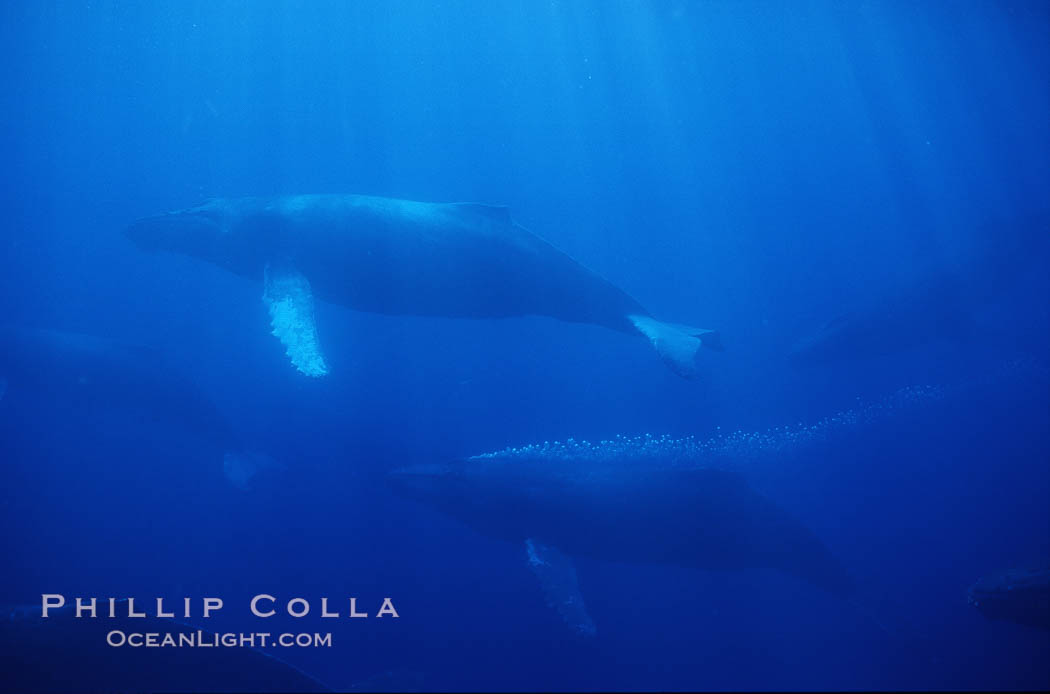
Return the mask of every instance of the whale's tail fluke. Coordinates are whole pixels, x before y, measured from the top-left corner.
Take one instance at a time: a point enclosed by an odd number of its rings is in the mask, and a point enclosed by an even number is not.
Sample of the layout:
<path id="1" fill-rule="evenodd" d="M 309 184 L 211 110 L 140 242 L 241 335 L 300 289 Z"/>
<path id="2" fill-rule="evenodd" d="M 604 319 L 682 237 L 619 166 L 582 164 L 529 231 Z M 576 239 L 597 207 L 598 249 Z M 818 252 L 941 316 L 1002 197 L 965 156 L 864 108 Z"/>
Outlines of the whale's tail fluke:
<path id="1" fill-rule="evenodd" d="M 283 465 L 266 454 L 252 451 L 225 452 L 223 463 L 223 471 L 226 478 L 233 486 L 242 491 L 246 491 L 257 485 L 260 477 L 268 473 L 283 469 Z"/>
<path id="2" fill-rule="evenodd" d="M 678 324 L 660 322 L 648 316 L 638 315 L 627 316 L 636 329 L 649 339 L 659 355 L 670 368 L 682 377 L 691 378 L 696 375 L 695 354 L 702 345 L 716 351 L 723 351 L 719 333 L 715 331 Z"/>

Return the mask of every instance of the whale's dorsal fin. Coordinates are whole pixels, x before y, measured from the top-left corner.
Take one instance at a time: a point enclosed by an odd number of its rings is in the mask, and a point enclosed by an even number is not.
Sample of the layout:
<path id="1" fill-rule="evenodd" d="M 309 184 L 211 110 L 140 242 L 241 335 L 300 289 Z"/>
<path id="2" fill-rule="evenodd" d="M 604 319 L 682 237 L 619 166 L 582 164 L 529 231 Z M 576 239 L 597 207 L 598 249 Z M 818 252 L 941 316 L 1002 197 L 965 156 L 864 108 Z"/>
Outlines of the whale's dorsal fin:
<path id="1" fill-rule="evenodd" d="M 596 629 L 588 613 L 580 592 L 575 568 L 572 559 L 554 547 L 540 543 L 532 539 L 526 539 L 526 557 L 530 568 L 539 580 L 548 605 L 556 609 L 569 627 L 582 636 L 595 636 Z"/>
<path id="2" fill-rule="evenodd" d="M 457 211 L 467 214 L 479 216 L 497 224 L 504 225 L 511 225 L 511 220 L 509 207 L 503 206 L 489 205 L 480 203 L 452 203 Z"/>
<path id="3" fill-rule="evenodd" d="M 299 272 L 290 268 L 275 268 L 267 265 L 264 270 L 264 291 L 263 298 L 271 318 L 272 332 L 285 345 L 287 355 L 298 370 L 307 376 L 321 377 L 329 372 L 321 351 L 314 316 L 314 301 L 309 281 Z"/>

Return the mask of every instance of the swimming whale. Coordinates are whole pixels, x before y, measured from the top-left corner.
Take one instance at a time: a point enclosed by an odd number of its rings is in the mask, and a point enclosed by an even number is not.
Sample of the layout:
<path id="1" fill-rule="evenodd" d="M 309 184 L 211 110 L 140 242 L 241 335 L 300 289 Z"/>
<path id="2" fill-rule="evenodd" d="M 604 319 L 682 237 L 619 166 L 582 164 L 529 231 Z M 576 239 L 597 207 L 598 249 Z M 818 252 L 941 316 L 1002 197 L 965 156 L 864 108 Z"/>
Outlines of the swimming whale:
<path id="1" fill-rule="evenodd" d="M 1044 297 L 1049 290 L 1045 268 L 1050 258 L 1050 213 L 1022 215 L 985 224 L 975 233 L 978 250 L 952 265 L 930 271 L 911 283 L 896 287 L 828 321 L 817 330 L 797 341 L 789 353 L 790 360 L 799 365 L 843 362 L 893 354 L 936 342 L 959 343 L 988 342 L 999 345 L 1039 345 L 1033 351 L 1045 350 L 1050 328 L 1043 305 L 1031 297 Z M 1039 310 L 1018 313 L 1019 307 L 1034 306 Z"/>
<path id="2" fill-rule="evenodd" d="M 521 544 L 527 564 L 538 577 L 548 602 L 579 635 L 593 635 L 596 631 L 579 590 L 572 557 L 707 569 L 777 568 L 793 574 L 846 599 L 855 591 L 852 577 L 816 536 L 794 517 L 754 490 L 740 473 L 722 466 L 681 459 L 690 455 L 687 443 L 642 437 L 633 439 L 620 438 L 595 444 L 573 441 L 513 448 L 443 464 L 419 464 L 392 471 L 387 475 L 395 491 L 433 507 L 492 538 Z"/>
<path id="3" fill-rule="evenodd" d="M 249 450 L 222 414 L 189 374 L 175 367 L 163 353 L 152 347 L 94 335 L 18 326 L 0 326 L 0 383 L 5 391 L 0 406 L 10 408 L 11 416 L 58 416 L 88 421 L 99 411 L 135 412 L 192 434 L 222 457 L 222 473 L 231 484 L 240 489 L 249 488 L 263 471 L 275 468 L 276 463 L 264 454 Z"/>
<path id="4" fill-rule="evenodd" d="M 214 263 L 243 277 L 262 281 L 274 335 L 282 342 L 293 365 L 306 376 L 319 377 L 329 372 L 314 319 L 314 297 L 361 311 L 388 314 L 485 319 L 539 314 L 571 322 L 589 323 L 648 338 L 662 359 L 678 374 L 689 378 L 697 372 L 694 357 L 701 344 L 719 351 L 721 342 L 715 331 L 658 321 L 627 293 L 512 221 L 507 208 L 473 203 L 434 203 L 355 195 L 296 195 L 266 198 L 215 199 L 193 208 L 145 218 L 130 225 L 125 234 L 142 248 L 179 252 Z"/>
<path id="5" fill-rule="evenodd" d="M 971 286 L 965 277 L 950 272 L 929 277 L 916 285 L 895 291 L 829 320 L 812 334 L 797 341 L 789 353 L 790 360 L 797 365 L 820 364 L 883 356 L 938 341 L 961 341 L 979 335 L 979 329 L 974 316 Z"/>
<path id="6" fill-rule="evenodd" d="M 1050 631 L 1050 562 L 1045 562 L 1041 565 L 1007 570 L 982 577 L 969 591 L 968 602 L 979 610 L 990 620 L 1006 620 Z"/>

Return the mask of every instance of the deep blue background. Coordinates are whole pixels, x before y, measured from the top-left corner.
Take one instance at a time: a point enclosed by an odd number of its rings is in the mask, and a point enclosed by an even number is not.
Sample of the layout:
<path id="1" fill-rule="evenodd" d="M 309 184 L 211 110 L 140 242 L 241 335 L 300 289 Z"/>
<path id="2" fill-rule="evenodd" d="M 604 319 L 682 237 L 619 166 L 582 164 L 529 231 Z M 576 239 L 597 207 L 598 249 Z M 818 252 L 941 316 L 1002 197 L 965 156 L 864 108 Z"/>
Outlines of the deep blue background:
<path id="1" fill-rule="evenodd" d="M 0 406 L 47 414 L 4 434 L 13 462 L 7 468 L 5 602 L 34 602 L 39 594 L 229 595 L 228 626 L 249 629 L 236 595 L 394 597 L 402 618 L 334 626 L 336 649 L 279 654 L 339 688 L 387 669 L 419 672 L 431 688 L 549 688 L 1049 687 L 1047 634 L 984 619 L 965 603 L 965 589 L 982 574 L 1050 556 L 1046 365 L 1029 377 L 983 378 L 1019 354 L 1046 358 L 1047 294 L 1018 292 L 995 315 L 999 325 L 1036 325 L 1023 339 L 942 344 L 825 368 L 793 369 L 783 359 L 792 342 L 839 312 L 944 267 L 980 259 L 985 224 L 1003 234 L 1050 209 L 1050 12 L 1046 3 L 618 2 L 180 2 L 13 2 L 0 8 L 0 146 L 6 165 L 0 179 L 0 309 L 6 321 L 100 334 L 159 345 L 190 373 L 247 440 L 286 465 L 278 483 L 245 495 L 220 484 L 214 457 L 183 430 L 116 411 L 89 424 L 47 408 L 47 394 L 8 392 Z M 722 574 L 580 562 L 581 583 L 600 636 L 580 643 L 545 606 L 519 548 L 491 542 L 443 517 L 390 495 L 379 477 L 392 467 L 550 439 L 608 437 L 618 433 L 710 434 L 808 422 L 912 384 L 955 384 L 954 399 L 883 422 L 805 455 L 789 456 L 763 488 L 810 525 L 860 578 L 867 606 L 890 630 L 882 631 L 859 609 L 779 574 Z M 684 382 L 666 369 L 644 342 L 598 328 L 535 318 L 483 322 L 374 316 L 322 304 L 317 313 L 333 374 L 319 383 L 297 376 L 269 332 L 260 287 L 182 256 L 141 254 L 118 233 L 135 217 L 197 204 L 209 196 L 352 192 L 426 200 L 509 204 L 516 220 L 622 287 L 660 318 L 720 329 L 727 351 L 702 354 L 703 379 Z"/>

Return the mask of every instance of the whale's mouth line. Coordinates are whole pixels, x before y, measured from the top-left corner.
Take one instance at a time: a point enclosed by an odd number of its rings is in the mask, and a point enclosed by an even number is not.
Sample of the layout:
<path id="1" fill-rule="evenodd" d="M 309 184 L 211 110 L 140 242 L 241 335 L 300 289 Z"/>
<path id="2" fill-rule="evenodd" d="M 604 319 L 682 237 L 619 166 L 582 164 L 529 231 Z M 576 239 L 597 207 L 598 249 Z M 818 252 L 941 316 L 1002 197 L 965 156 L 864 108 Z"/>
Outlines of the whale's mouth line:
<path id="1" fill-rule="evenodd" d="M 138 219 L 125 228 L 124 235 L 142 249 L 150 251 L 166 250 L 178 245 L 179 239 L 197 233 L 217 233 L 222 231 L 220 225 L 206 214 L 194 212 L 173 211 Z"/>
<path id="2" fill-rule="evenodd" d="M 415 464 L 388 471 L 385 475 L 386 482 L 393 488 L 411 497 L 420 498 L 434 498 L 438 494 L 447 493 L 456 485 L 459 477 L 452 465 L 439 463 L 430 464 Z"/>
<path id="3" fill-rule="evenodd" d="M 447 475 L 450 471 L 450 466 L 445 464 L 428 464 L 424 463 L 397 468 L 388 472 L 387 475 L 392 479 L 420 479 L 441 477 Z"/>

